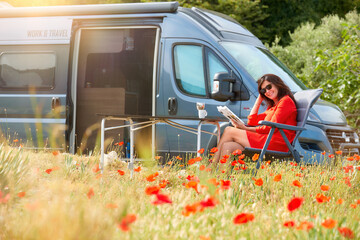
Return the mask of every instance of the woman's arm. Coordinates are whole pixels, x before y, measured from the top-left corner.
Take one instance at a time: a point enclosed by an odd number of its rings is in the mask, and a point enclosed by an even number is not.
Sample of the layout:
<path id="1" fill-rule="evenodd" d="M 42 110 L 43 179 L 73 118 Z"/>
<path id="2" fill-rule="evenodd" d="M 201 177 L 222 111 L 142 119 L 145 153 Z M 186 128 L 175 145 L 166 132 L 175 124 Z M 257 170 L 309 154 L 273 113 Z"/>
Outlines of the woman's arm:
<path id="1" fill-rule="evenodd" d="M 258 114 L 258 111 L 262 102 L 264 99 L 260 93 L 249 115 Z"/>

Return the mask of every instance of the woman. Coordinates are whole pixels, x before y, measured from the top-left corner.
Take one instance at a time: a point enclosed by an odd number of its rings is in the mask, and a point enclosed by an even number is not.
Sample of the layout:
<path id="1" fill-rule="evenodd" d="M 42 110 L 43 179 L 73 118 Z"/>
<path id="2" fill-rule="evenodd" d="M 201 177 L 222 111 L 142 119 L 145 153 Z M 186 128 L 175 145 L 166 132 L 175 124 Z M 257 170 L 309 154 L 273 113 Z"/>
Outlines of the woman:
<path id="1" fill-rule="evenodd" d="M 243 150 L 245 147 L 262 148 L 266 140 L 271 128 L 267 126 L 257 126 L 259 121 L 263 120 L 290 125 L 296 125 L 297 111 L 294 98 L 289 88 L 281 79 L 281 78 L 273 74 L 266 74 L 257 81 L 258 85 L 259 96 L 256 101 L 248 117 L 248 125 L 232 123 L 234 127 L 227 127 L 222 136 L 218 145 L 218 152 L 215 153 L 213 162 L 217 163 L 222 155 L 228 154 L 237 149 Z M 285 152 L 289 151 L 283 139 L 280 132 L 276 130 L 267 149 L 272 150 Z M 295 131 L 284 130 L 285 134 L 291 143 L 295 136 Z M 264 101 L 267 103 L 268 107 L 264 113 L 258 114 L 258 112 L 260 105 Z"/>

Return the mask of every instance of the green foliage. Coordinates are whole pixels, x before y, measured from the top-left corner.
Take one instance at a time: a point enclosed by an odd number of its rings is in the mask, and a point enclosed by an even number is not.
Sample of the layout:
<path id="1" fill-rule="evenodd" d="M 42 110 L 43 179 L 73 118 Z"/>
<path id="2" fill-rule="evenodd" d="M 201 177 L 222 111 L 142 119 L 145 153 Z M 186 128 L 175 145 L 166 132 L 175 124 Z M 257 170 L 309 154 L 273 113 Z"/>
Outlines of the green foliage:
<path id="1" fill-rule="evenodd" d="M 274 41 L 278 37 L 278 42 L 283 46 L 289 44 L 291 40 L 290 33 L 294 31 L 301 24 L 308 22 L 318 25 L 323 17 L 330 14 L 336 14 L 342 17 L 350 11 L 360 7 L 360 0 L 334 0 L 330 1 L 326 0 L 304 0 L 300 1 L 296 0 L 262 0 L 261 5 L 267 6 L 264 12 L 270 16 L 260 23 L 265 27 L 269 38 L 263 40 L 269 44 Z"/>
<path id="2" fill-rule="evenodd" d="M 360 46 L 360 25 L 354 25 L 344 24 L 345 29 L 342 32 L 342 42 L 338 47 L 327 50 L 320 50 L 316 55 L 315 66 L 316 66 L 314 74 L 317 79 L 324 79 L 320 82 L 313 82 L 313 87 L 320 87 L 327 90 L 325 91 L 324 98 L 340 106 L 344 111 L 349 120 L 357 126 L 360 126 L 360 120 L 358 117 L 360 114 Z"/>
<path id="3" fill-rule="evenodd" d="M 16 149 L 8 150 L 2 145 L 0 145 L 0 192 L 10 188 L 9 184 L 10 185 L 17 185 L 27 173 L 28 167 L 28 158 L 24 158 L 22 155 L 22 149 Z"/>
<path id="4" fill-rule="evenodd" d="M 359 44 L 358 40 L 359 36 L 360 15 L 355 11 L 345 14 L 345 18 L 340 18 L 337 16 L 328 16 L 323 18 L 320 25 L 316 27 L 314 23 L 307 23 L 298 28 L 290 35 L 292 43 L 285 47 L 280 46 L 278 39 L 270 49 L 273 53 L 293 71 L 308 87 L 313 88 L 322 87 L 324 90 L 323 98 L 338 105 L 344 112 L 349 119 L 351 124 L 355 125 L 356 119 L 359 113 L 357 109 L 360 109 L 359 96 Z M 356 125 L 359 126 L 359 121 Z"/>

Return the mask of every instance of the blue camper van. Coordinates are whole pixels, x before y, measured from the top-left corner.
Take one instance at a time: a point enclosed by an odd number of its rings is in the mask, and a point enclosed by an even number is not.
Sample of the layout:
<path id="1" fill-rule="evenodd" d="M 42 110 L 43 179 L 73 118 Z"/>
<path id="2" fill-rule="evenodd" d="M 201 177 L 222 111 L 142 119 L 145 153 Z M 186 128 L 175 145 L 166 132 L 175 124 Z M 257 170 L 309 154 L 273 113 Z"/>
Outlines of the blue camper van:
<path id="1" fill-rule="evenodd" d="M 0 8 L 0 122 L 2 138 L 20 143 L 29 148 L 49 148 L 65 150 L 74 153 L 79 149 L 92 149 L 97 141 L 101 117 L 97 113 L 183 117 L 197 117 L 196 102 L 204 103 L 209 117 L 221 117 L 216 106 L 225 105 L 245 121 L 258 95 L 256 80 L 265 73 L 272 73 L 281 77 L 294 92 L 307 88 L 261 43 L 257 37 L 231 18 L 218 13 L 196 8 L 180 8 L 177 2 L 147 3 L 65 6 L 16 8 L 12 7 Z M 305 131 L 299 137 L 296 147 L 306 161 L 320 160 L 322 151 L 332 153 L 339 149 L 358 154 L 360 146 L 358 135 L 348 126 L 344 115 L 336 105 L 320 100 L 311 110 Z M 155 143 L 157 153 L 168 153 L 175 154 L 196 152 L 196 136 L 164 124 L 158 124 L 151 129 L 139 133 L 138 141 L 145 139 L 145 143 Z M 214 77 L 218 72 L 227 72 L 235 81 L 227 94 L 212 94 Z M 202 147 L 209 149 L 217 144 L 213 135 L 202 134 Z M 127 140 L 127 131 L 119 130 L 110 136 L 115 142 Z M 198 121 L 184 121 L 180 124 L 197 127 Z M 214 133 L 216 128 L 209 125 L 203 129 Z M 229 124 L 225 122 L 221 124 L 222 129 Z"/>

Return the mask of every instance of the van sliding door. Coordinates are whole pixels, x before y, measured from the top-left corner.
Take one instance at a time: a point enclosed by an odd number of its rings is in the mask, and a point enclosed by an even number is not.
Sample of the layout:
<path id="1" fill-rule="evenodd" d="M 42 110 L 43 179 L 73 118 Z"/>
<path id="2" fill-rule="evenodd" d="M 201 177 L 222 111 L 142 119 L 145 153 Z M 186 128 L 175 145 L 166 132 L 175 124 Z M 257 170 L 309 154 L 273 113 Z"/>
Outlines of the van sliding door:
<path id="1" fill-rule="evenodd" d="M 76 71 L 72 89 L 77 91 L 72 94 L 76 111 L 74 122 L 75 130 L 73 137 L 77 147 L 77 151 L 92 151 L 96 146 L 100 147 L 100 125 L 101 117 L 97 114 L 125 115 L 152 115 L 153 82 L 154 56 L 156 41 L 158 32 L 156 27 L 115 27 L 113 28 L 83 28 L 78 31 L 74 50 Z M 128 140 L 127 130 L 121 129 L 105 133 L 106 145 L 115 148 L 114 143 L 123 142 L 125 147 Z M 147 143 L 151 138 L 151 127 L 137 133 L 142 135 L 139 140 L 146 139 Z M 111 122 L 107 122 L 106 126 L 111 126 Z M 136 143 L 140 146 L 147 144 L 141 143 Z"/>

